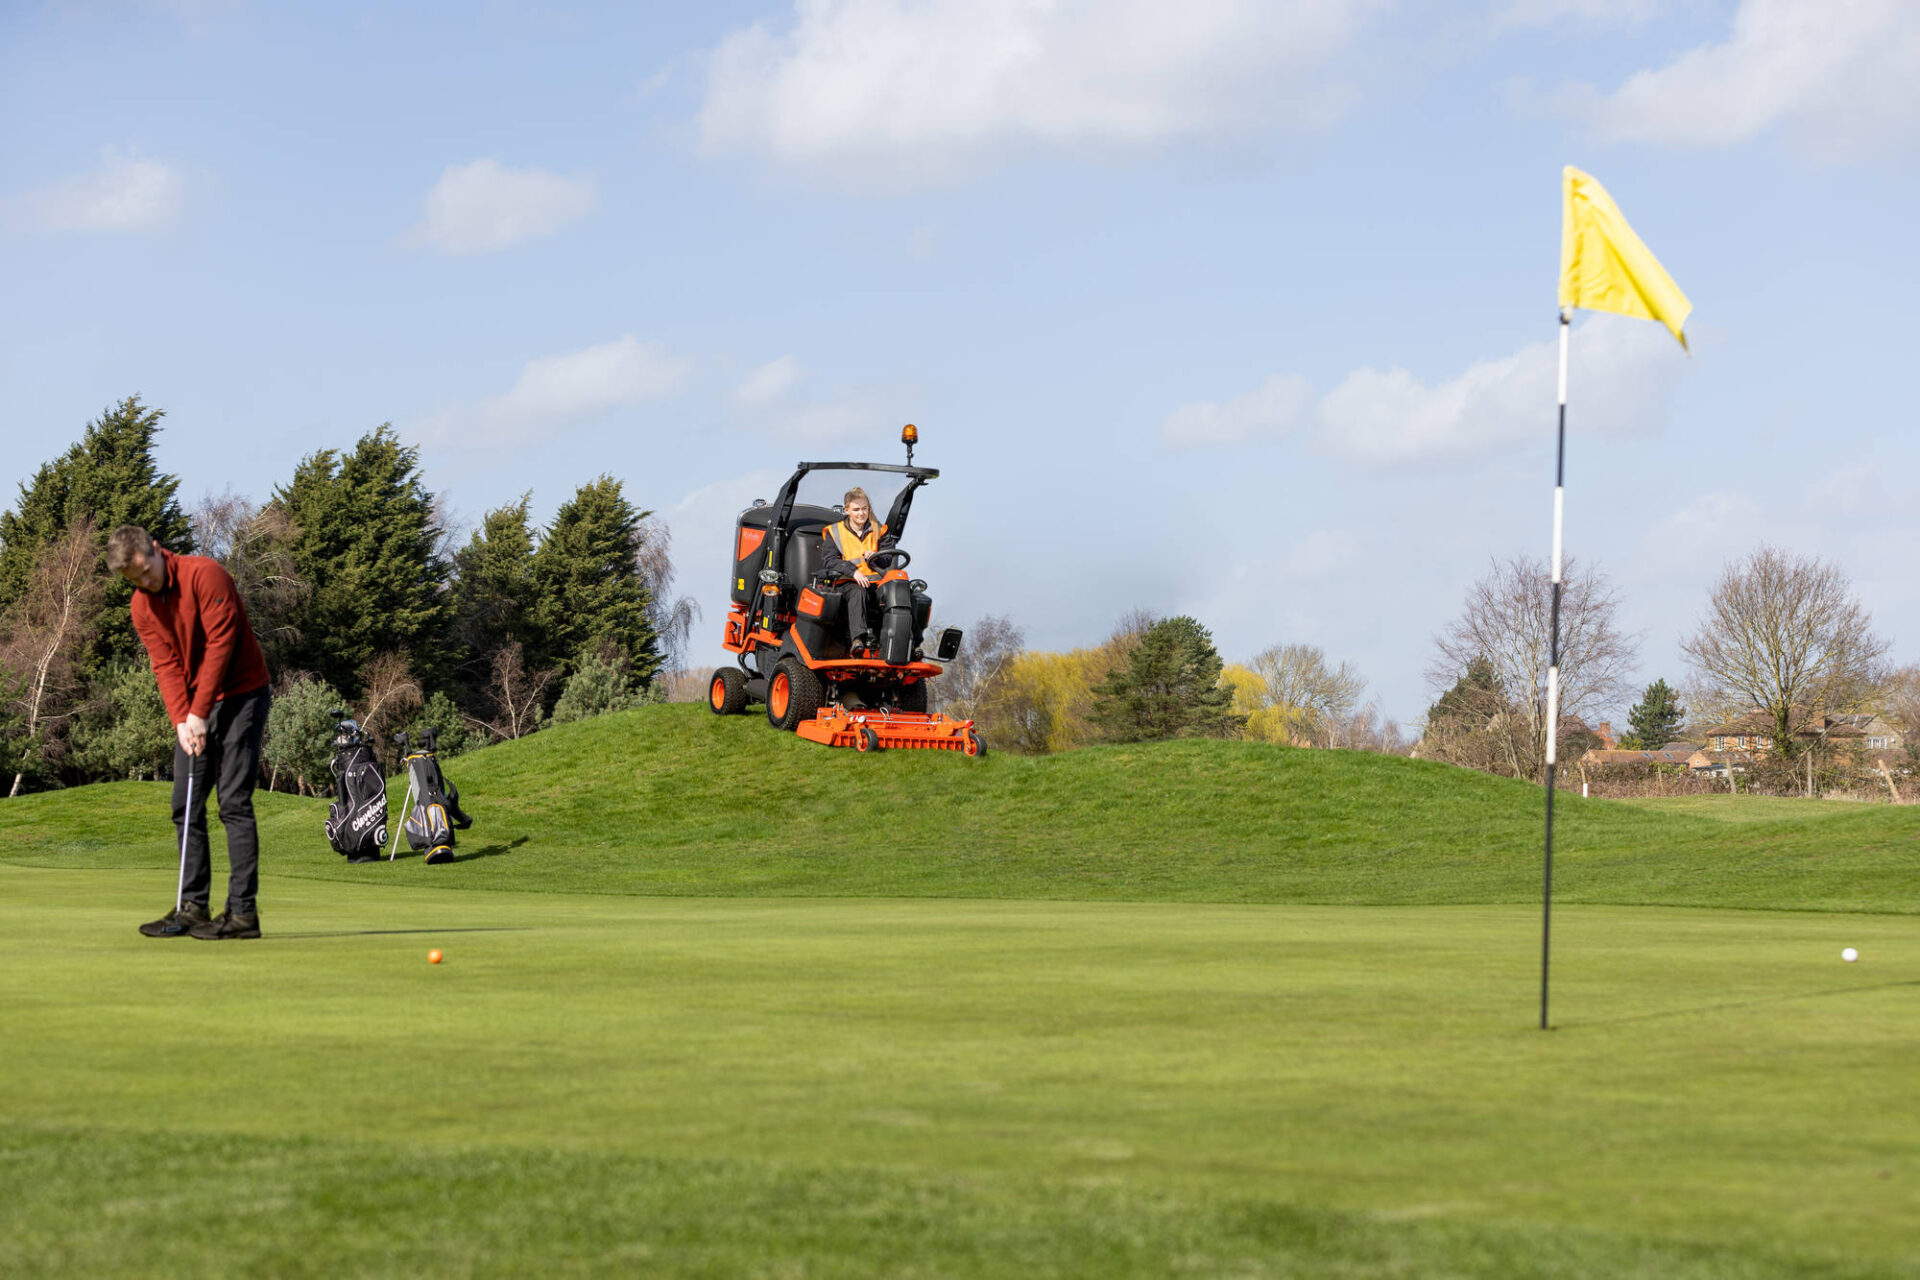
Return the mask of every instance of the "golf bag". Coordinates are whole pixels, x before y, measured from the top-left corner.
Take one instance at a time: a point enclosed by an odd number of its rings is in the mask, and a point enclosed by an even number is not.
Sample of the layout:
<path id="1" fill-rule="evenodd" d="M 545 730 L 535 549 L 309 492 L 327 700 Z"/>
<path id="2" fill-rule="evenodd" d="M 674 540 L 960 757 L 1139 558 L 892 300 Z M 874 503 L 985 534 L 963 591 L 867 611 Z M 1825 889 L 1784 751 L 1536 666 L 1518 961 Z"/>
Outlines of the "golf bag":
<path id="1" fill-rule="evenodd" d="M 334 780 L 335 798 L 329 805 L 325 828 L 331 846 L 351 862 L 376 861 L 386 841 L 387 794 L 384 775 L 371 746 L 355 721 L 341 718 L 345 713 L 333 712 L 337 722 L 330 768 Z"/>
<path id="2" fill-rule="evenodd" d="M 434 730 L 425 730 L 415 736 L 415 748 L 404 758 L 409 772 L 408 800 L 403 806 L 402 827 L 412 850 L 426 852 L 425 862 L 430 864 L 452 862 L 457 830 L 467 830 L 473 821 L 460 807 L 458 789 L 441 771 L 434 751 L 437 735 Z M 397 735 L 397 740 L 404 749 L 407 741 L 406 735 Z"/>

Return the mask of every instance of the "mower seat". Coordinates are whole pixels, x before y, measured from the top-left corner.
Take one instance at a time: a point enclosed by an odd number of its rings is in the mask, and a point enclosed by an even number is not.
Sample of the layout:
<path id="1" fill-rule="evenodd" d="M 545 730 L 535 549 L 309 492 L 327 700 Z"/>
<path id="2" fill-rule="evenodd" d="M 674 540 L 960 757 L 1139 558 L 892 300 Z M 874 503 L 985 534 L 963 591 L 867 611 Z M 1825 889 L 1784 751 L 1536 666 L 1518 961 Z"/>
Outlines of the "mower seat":
<path id="1" fill-rule="evenodd" d="M 825 547 L 822 535 L 823 524 L 796 523 L 788 542 L 785 553 L 784 572 L 789 583 L 802 587 L 809 585 L 824 572 L 825 558 Z"/>

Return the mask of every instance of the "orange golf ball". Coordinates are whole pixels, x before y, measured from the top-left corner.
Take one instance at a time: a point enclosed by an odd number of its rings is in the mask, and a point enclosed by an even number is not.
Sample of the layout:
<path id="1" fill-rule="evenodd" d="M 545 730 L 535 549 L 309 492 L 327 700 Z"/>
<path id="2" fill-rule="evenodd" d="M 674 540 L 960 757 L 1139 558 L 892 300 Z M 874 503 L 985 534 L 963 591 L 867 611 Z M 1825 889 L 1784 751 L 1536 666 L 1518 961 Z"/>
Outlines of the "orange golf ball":
<path id="1" fill-rule="evenodd" d="M 441 963 L 443 958 L 441 950 L 437 949 L 430 949 L 427 956 L 428 962 L 436 965 Z"/>

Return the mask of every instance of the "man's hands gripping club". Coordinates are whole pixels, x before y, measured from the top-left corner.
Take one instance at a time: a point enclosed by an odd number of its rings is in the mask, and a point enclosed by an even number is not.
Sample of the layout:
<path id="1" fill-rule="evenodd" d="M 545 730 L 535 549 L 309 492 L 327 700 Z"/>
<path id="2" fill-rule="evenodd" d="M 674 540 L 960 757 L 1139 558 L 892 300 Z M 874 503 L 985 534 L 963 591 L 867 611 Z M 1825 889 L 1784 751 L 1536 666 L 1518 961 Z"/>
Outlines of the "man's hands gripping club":
<path id="1" fill-rule="evenodd" d="M 177 735 L 180 746 L 189 756 L 198 757 L 204 752 L 209 727 L 207 720 L 197 715 L 190 714 L 185 721 L 176 726 Z"/>

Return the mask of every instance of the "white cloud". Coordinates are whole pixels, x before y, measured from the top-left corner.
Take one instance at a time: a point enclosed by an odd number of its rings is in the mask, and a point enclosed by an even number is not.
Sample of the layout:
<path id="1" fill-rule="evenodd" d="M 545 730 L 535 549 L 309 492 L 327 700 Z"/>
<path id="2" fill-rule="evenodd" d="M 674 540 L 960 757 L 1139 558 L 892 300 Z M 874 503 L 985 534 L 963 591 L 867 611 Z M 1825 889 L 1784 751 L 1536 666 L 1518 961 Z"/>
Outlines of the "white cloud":
<path id="1" fill-rule="evenodd" d="M 691 361 L 670 354 L 662 348 L 629 335 L 570 354 L 544 357 L 528 361 L 511 390 L 463 409 L 443 410 L 415 424 L 420 438 L 471 446 L 524 442 L 597 419 L 613 410 L 663 398 L 682 387 L 691 369 Z"/>
<path id="2" fill-rule="evenodd" d="M 1154 0 L 797 0 L 788 22 L 765 20 L 729 33 L 711 55 L 706 96 L 697 121 L 702 144 L 710 153 L 752 155 L 818 180 L 883 192 L 952 185 L 1025 151 L 1104 155 L 1188 140 L 1215 140 L 1281 129 L 1314 129 L 1338 116 L 1353 96 L 1332 67 L 1384 0 L 1190 0 L 1177 6 Z"/>
<path id="3" fill-rule="evenodd" d="M 179 172 L 162 161 L 139 159 L 113 148 L 106 149 L 98 169 L 36 189 L 12 201 L 18 219 L 34 229 L 49 231 L 116 232 L 145 232 L 163 229 L 176 221 L 184 205 L 186 184 Z"/>
<path id="4" fill-rule="evenodd" d="M 775 403 L 787 398 L 795 389 L 803 375 L 804 371 L 795 357 L 788 355 L 776 359 L 754 370 L 733 393 L 737 402 L 745 406 L 757 407 Z"/>
<path id="5" fill-rule="evenodd" d="M 1505 357 L 1475 363 L 1458 375 L 1430 384 L 1403 369 L 1358 368 L 1314 404 L 1305 381 L 1290 375 L 1275 376 L 1253 392 L 1227 403 L 1204 402 L 1180 406 L 1163 422 L 1163 439 L 1175 446 L 1239 443 L 1257 435 L 1309 431 L 1318 450 L 1371 466 L 1387 467 L 1472 458 L 1544 436 L 1555 413 L 1557 340 L 1544 340 Z M 1611 315 L 1594 315 L 1576 327 L 1570 365 L 1570 415 L 1583 433 L 1595 435 L 1651 434 L 1663 427 L 1671 394 L 1686 366 L 1686 357 L 1662 327 Z"/>
<path id="6" fill-rule="evenodd" d="M 406 237 L 409 244 L 460 254 L 497 250 L 552 233 L 586 215 L 595 203 L 595 185 L 591 177 L 571 178 L 538 169 L 510 169 L 488 157 L 463 165 L 448 166 L 428 196 L 422 218 Z"/>
<path id="7" fill-rule="evenodd" d="M 1920 6 L 1909 0 L 1742 0 L 1726 40 L 1689 51 L 1665 66 L 1636 73 L 1609 96 L 1581 86 L 1562 92 L 1562 107 L 1587 119 L 1601 140 L 1712 147 L 1738 144 L 1777 127 L 1820 158 L 1849 158 L 1920 145 L 1920 95 L 1913 90 L 1920 73 Z"/>
<path id="8" fill-rule="evenodd" d="M 1313 402 L 1312 386 L 1300 375 L 1275 375 L 1251 392 L 1227 402 L 1203 401 L 1180 406 L 1165 420 L 1162 431 L 1164 441 L 1177 448 L 1238 443 L 1262 433 L 1286 434 L 1307 421 Z"/>
<path id="9" fill-rule="evenodd" d="M 897 388 L 875 385 L 840 387 L 820 397 L 807 393 L 807 373 L 796 358 L 788 354 L 758 367 L 729 395 L 737 425 L 795 443 L 826 444 L 868 435 L 885 424 L 910 421 L 910 417 L 900 417 L 912 396 Z"/>

